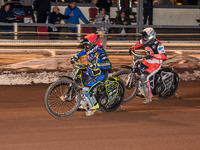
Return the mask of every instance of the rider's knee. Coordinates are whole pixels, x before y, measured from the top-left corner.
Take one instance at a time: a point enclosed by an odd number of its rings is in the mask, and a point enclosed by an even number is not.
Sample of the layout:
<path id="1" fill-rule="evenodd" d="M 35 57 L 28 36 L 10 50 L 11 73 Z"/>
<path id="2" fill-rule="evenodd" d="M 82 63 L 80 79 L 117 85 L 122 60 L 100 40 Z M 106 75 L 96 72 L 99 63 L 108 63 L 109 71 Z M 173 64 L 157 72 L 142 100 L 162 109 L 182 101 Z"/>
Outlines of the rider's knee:
<path id="1" fill-rule="evenodd" d="M 143 74 L 141 76 L 141 81 L 143 82 L 147 82 L 147 75 Z"/>

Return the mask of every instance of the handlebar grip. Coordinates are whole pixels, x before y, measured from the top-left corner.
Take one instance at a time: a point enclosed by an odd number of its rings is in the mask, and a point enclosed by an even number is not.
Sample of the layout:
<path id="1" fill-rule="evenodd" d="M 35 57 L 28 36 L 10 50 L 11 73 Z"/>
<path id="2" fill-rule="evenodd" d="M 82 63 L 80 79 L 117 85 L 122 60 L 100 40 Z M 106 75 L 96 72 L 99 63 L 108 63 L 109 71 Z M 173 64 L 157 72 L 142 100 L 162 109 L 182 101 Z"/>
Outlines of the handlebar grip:
<path id="1" fill-rule="evenodd" d="M 134 50 L 131 46 L 129 49 L 129 54 L 133 54 L 132 53 Z"/>
<path id="2" fill-rule="evenodd" d="M 73 63 L 77 63 L 75 62 L 79 59 L 75 56 L 74 56 L 72 57 L 71 58 L 71 62 Z"/>

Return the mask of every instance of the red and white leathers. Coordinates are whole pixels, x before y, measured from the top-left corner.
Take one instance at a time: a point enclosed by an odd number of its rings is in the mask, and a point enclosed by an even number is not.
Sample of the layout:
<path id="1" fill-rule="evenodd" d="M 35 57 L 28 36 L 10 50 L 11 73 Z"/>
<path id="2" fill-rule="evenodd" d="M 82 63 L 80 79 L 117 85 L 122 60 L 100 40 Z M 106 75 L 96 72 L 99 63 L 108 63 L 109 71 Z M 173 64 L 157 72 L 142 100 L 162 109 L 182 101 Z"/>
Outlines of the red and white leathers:
<path id="1" fill-rule="evenodd" d="M 138 41 L 135 45 L 130 48 L 134 50 L 134 51 L 140 47 L 144 46 L 145 48 L 145 52 L 147 56 L 147 58 L 149 54 L 150 56 L 151 54 L 152 58 L 149 57 L 150 59 L 145 59 L 144 62 L 140 62 L 139 67 L 141 70 L 141 81 L 147 86 L 148 90 L 148 92 L 144 92 L 145 98 L 149 98 L 150 99 L 153 97 L 150 86 L 150 80 L 149 80 L 154 74 L 158 72 L 161 67 L 163 60 L 167 59 L 166 53 L 165 52 L 164 47 L 159 40 L 155 39 L 154 40 L 150 42 L 146 45 L 145 46 L 142 44 L 142 40 Z"/>

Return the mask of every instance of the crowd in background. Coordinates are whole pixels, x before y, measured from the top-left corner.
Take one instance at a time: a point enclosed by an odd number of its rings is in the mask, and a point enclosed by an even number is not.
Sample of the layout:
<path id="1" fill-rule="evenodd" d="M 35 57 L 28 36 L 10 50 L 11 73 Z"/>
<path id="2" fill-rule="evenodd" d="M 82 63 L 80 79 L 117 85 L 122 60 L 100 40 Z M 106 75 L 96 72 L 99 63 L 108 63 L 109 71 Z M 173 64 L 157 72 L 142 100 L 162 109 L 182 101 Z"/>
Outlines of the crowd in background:
<path id="1" fill-rule="evenodd" d="M 91 24 L 91 22 L 86 18 L 82 12 L 76 5 L 76 3 L 94 3 L 94 1 L 88 0 L 68 0 L 69 5 L 65 10 L 64 14 L 61 14 L 58 6 L 54 7 L 51 12 L 51 0 L 19 0 L 20 7 L 13 6 L 12 3 L 8 2 L 2 5 L 0 12 L 0 22 L 11 23 L 21 19 L 23 20 L 23 17 L 27 17 L 31 18 L 33 23 L 46 23 L 46 22 L 54 24 L 60 24 L 63 19 L 66 24 L 79 24 L 79 18 L 83 20 L 83 22 L 87 24 Z M 131 25 L 131 20 L 130 16 L 133 15 L 132 9 L 133 5 L 138 0 L 117 0 L 118 9 L 114 23 L 121 25 Z M 93 23 L 101 25 L 107 25 L 111 23 L 110 18 L 110 7 L 116 2 L 113 0 L 96 0 L 95 3 L 98 8 L 98 12 Z M 153 4 L 159 4 L 160 2 L 168 4 L 172 4 L 176 0 L 144 0 L 144 9 L 143 13 L 144 15 L 143 24 L 147 24 L 152 25 L 153 23 Z M 115 30 L 115 33 L 119 33 L 123 34 L 131 32 L 129 28 L 119 28 Z M 11 32 L 13 27 L 9 26 L 2 26 L 1 29 L 2 32 Z M 97 32 L 101 31 L 105 33 L 109 33 L 109 28 L 105 27 L 98 27 Z M 50 32 L 59 32 L 61 28 L 55 27 L 49 27 L 48 30 Z M 68 27 L 68 32 L 72 33 L 76 33 L 78 28 L 74 27 Z M 1 4 L 6 1 L 0 1 Z M 196 0 L 191 0 L 190 3 L 195 1 Z M 75 38 L 72 35 L 71 39 Z M 55 34 L 54 37 L 59 36 Z"/>
<path id="2" fill-rule="evenodd" d="M 70 1 L 68 6 L 65 10 L 64 14 L 60 14 L 60 10 L 58 6 L 53 7 L 52 12 L 51 11 L 51 5 L 50 0 L 20 0 L 21 7 L 16 8 L 12 8 L 12 3 L 7 2 L 6 4 L 1 7 L 0 14 L 0 22 L 9 23 L 15 22 L 17 18 L 15 17 L 18 16 L 28 16 L 32 18 L 33 23 L 46 23 L 48 20 L 48 23 L 56 24 L 60 24 L 62 19 L 67 24 L 79 24 L 79 18 L 83 20 L 83 22 L 87 24 L 91 24 L 91 22 L 86 18 L 82 12 L 76 5 L 76 0 L 72 0 Z M 93 23 L 103 25 L 110 24 L 110 8 L 112 5 L 112 1 L 110 0 L 98 0 L 96 4 L 96 5 L 99 9 L 97 14 Z M 131 13 L 130 8 L 131 10 L 131 5 L 127 5 L 126 2 L 131 3 L 132 3 L 132 0 L 129 0 L 125 2 L 125 4 L 123 0 L 119 1 L 119 13 L 117 14 L 115 24 L 126 25 L 131 25 L 129 16 Z M 109 33 L 109 29 L 106 27 L 98 27 L 97 32 L 101 31 L 105 33 Z M 61 28 L 55 27 L 49 27 L 48 30 L 50 32 L 59 32 Z M 10 32 L 12 31 L 12 27 L 6 26 L 5 27 L 1 27 L 2 31 L 5 32 Z M 71 33 L 75 33 L 77 32 L 77 28 L 75 27 L 68 27 L 68 32 Z M 126 33 L 129 31 L 126 29 L 117 29 L 116 32 L 119 33 Z M 55 33 L 54 38 L 57 36 Z"/>

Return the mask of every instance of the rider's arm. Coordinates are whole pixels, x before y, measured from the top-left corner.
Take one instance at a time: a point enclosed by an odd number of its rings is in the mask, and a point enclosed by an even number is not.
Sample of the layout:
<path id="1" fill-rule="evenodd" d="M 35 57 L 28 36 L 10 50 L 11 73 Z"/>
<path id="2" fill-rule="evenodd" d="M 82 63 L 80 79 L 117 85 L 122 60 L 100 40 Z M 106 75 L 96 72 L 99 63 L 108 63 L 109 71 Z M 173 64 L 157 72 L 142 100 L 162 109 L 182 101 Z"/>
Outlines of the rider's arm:
<path id="1" fill-rule="evenodd" d="M 140 42 L 139 40 L 136 44 L 129 48 L 132 49 L 134 51 L 140 47 L 142 47 L 144 45 L 140 43 Z"/>
<path id="2" fill-rule="evenodd" d="M 138 41 L 135 45 L 129 48 L 129 52 L 131 55 L 132 51 L 134 51 L 138 48 L 143 46 L 144 45 L 140 43 L 142 42 Z"/>
<path id="3" fill-rule="evenodd" d="M 78 58 L 84 55 L 85 55 L 85 53 L 83 49 L 81 52 L 80 52 L 76 55 Z"/>
<path id="4" fill-rule="evenodd" d="M 167 59 L 167 56 L 165 52 L 164 47 L 161 43 L 159 46 L 158 44 L 157 51 L 158 49 L 158 54 L 155 54 L 151 53 L 150 55 L 156 59 L 163 60 Z M 150 48 L 149 46 L 148 48 Z"/>
<path id="5" fill-rule="evenodd" d="M 111 64 L 107 56 L 107 55 L 102 52 L 103 53 L 100 53 L 98 57 L 98 61 L 96 63 L 97 67 L 101 69 L 111 69 Z"/>
<path id="6" fill-rule="evenodd" d="M 78 60 L 78 58 L 84 55 L 85 55 L 85 53 L 83 49 L 81 52 L 71 58 L 72 63 L 73 62 Z"/>

